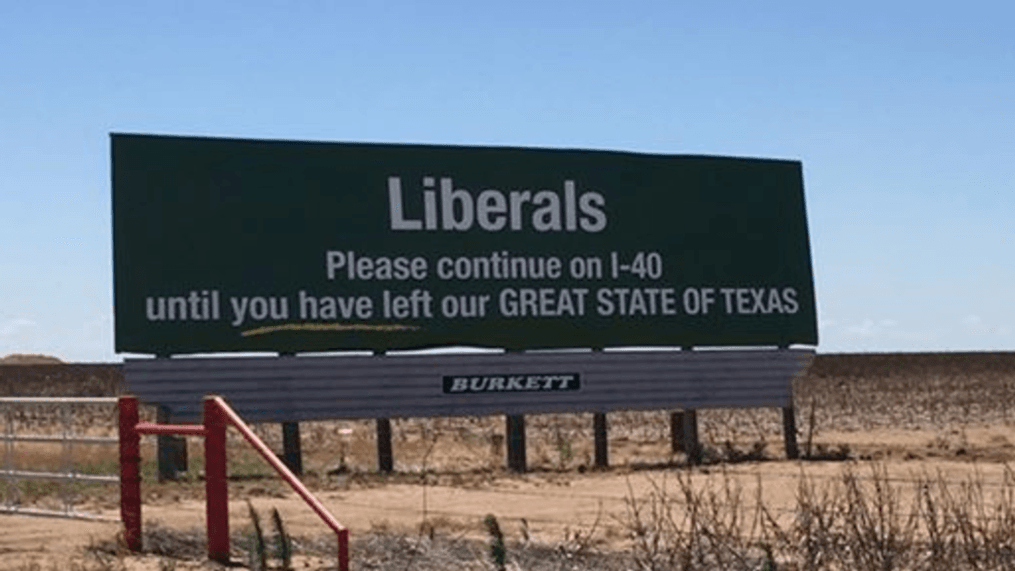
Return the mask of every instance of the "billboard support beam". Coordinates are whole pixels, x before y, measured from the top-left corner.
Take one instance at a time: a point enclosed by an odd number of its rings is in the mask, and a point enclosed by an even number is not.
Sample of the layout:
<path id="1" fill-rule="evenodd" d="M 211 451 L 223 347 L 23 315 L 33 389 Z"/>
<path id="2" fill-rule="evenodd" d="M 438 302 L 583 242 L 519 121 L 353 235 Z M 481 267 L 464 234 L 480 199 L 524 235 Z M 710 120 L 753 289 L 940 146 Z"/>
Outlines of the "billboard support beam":
<path id="1" fill-rule="evenodd" d="M 506 419 L 507 463 L 509 469 L 519 473 L 523 473 L 527 471 L 526 452 L 525 415 L 507 415 Z"/>
<path id="2" fill-rule="evenodd" d="M 156 438 L 156 453 L 158 482 L 176 481 L 179 472 L 184 472 L 188 471 L 187 452 L 187 443 L 185 438 L 168 434 L 158 434 Z M 159 404 L 156 408 L 156 422 L 164 424 L 170 423 L 171 419 L 170 409 Z M 164 354 L 156 356 L 159 359 L 169 360 L 171 355 Z"/>
<path id="3" fill-rule="evenodd" d="M 282 431 L 283 453 L 283 460 L 286 465 L 292 472 L 298 476 L 303 476 L 303 466 L 299 422 L 283 422 L 281 425 Z"/>
<path id="4" fill-rule="evenodd" d="M 793 405 L 782 408 L 783 422 L 784 440 L 786 456 L 789 459 L 797 459 L 799 456 L 799 451 L 797 439 L 797 430 L 795 414 L 795 409 Z"/>
<path id="5" fill-rule="evenodd" d="M 176 479 L 176 471 L 172 461 L 173 436 L 160 434 L 156 436 L 156 447 L 158 479 L 160 483 Z M 162 424 L 169 424 L 171 420 L 171 416 L 167 408 L 163 406 L 157 406 L 156 411 L 156 422 Z"/>
<path id="6" fill-rule="evenodd" d="M 281 425 L 283 449 L 281 459 L 292 472 L 298 476 L 303 476 L 303 468 L 301 444 L 299 424 L 298 421 L 283 421 Z M 282 358 L 293 358 L 296 354 L 292 352 L 279 352 L 278 356 Z"/>
<path id="7" fill-rule="evenodd" d="M 389 473 L 393 471 L 393 458 L 392 441 L 391 422 L 389 418 L 378 418 L 376 421 L 376 441 L 377 447 L 378 469 L 380 473 Z"/>
<path id="8" fill-rule="evenodd" d="M 187 442 L 184 437 L 166 434 L 161 434 L 156 437 L 158 478 L 160 482 L 177 480 L 181 472 L 186 473 L 188 468 Z M 156 411 L 156 422 L 166 424 L 171 423 L 171 413 L 165 406 L 157 406 Z"/>
<path id="9" fill-rule="evenodd" d="M 682 449 L 687 455 L 688 463 L 692 465 L 700 464 L 702 459 L 702 448 L 699 440 L 697 416 L 695 409 L 685 409 L 682 414 Z"/>
<path id="10" fill-rule="evenodd" d="M 676 454 L 683 451 L 683 411 L 674 411 L 670 413 L 670 432 L 671 454 Z"/>
<path id="11" fill-rule="evenodd" d="M 594 444 L 595 452 L 595 468 L 609 468 L 608 447 L 608 426 L 606 413 L 602 412 L 598 412 L 593 415 Z"/>
<path id="12" fill-rule="evenodd" d="M 792 382 L 791 382 L 788 402 L 788 406 L 782 407 L 784 440 L 785 451 L 787 459 L 797 459 L 799 456 L 799 451 L 797 437 L 797 430 L 795 410 L 792 394 Z M 782 351 L 789 349 L 789 345 L 781 345 L 778 349 Z"/>

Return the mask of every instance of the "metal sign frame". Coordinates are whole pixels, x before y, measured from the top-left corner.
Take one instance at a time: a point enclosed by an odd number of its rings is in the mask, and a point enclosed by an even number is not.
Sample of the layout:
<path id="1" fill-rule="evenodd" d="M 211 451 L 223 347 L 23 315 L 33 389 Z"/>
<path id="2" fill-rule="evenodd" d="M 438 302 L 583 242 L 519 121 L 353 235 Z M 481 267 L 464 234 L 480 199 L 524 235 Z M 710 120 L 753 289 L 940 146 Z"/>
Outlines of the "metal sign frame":
<path id="1" fill-rule="evenodd" d="M 815 352 L 810 349 L 757 350 L 568 352 L 449 355 L 246 357 L 218 358 L 127 359 L 123 368 L 132 390 L 144 400 L 166 406 L 174 420 L 193 422 L 200 417 L 200 395 L 212 393 L 226 397 L 243 417 L 252 422 L 287 422 L 347 418 L 413 417 L 568 412 L 607 412 L 616 410 L 727 407 L 791 407 L 791 380 L 805 369 Z M 468 379 L 478 390 L 450 393 L 445 391 L 447 377 Z M 558 390 L 568 376 L 581 384 L 574 390 Z M 519 390 L 504 390 L 511 385 Z"/>

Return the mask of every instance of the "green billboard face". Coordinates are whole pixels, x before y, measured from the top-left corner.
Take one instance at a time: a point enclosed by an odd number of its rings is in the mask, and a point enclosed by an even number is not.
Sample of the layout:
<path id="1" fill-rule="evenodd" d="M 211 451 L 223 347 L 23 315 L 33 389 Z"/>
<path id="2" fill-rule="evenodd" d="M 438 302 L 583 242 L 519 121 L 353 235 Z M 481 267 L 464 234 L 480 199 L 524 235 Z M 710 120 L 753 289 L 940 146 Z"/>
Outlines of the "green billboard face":
<path id="1" fill-rule="evenodd" d="M 567 347 L 817 345 L 813 283 L 800 162 L 573 150 L 259 141 L 113 134 L 112 139 L 116 351 L 155 354 L 240 351 L 304 352 L 349 349 L 383 350 L 458 345 L 527 349 Z"/>

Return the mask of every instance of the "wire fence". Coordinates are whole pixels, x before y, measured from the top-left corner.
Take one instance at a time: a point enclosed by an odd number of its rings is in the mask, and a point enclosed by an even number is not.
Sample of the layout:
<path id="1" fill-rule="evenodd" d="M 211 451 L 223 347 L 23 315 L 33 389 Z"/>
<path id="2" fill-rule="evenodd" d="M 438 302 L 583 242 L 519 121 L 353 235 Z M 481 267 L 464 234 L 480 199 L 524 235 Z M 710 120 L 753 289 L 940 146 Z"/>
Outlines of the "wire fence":
<path id="1" fill-rule="evenodd" d="M 82 484 L 119 484 L 119 479 L 114 466 L 108 466 L 109 473 L 97 473 L 92 470 L 82 471 L 76 459 L 78 449 L 83 446 L 116 445 L 119 440 L 114 436 L 87 434 L 87 427 L 95 414 L 93 410 L 82 416 L 82 411 L 99 407 L 114 407 L 118 399 L 102 397 L 2 397 L 0 401 L 4 422 L 2 438 L 4 445 L 2 476 L 5 484 L 3 502 L 0 508 L 2 513 L 94 520 L 107 520 L 111 518 L 78 510 L 76 504 L 76 488 Z M 32 506 L 24 499 L 28 482 L 56 482 L 61 507 L 55 509 Z M 57 432 L 26 433 L 23 428 L 26 409 L 34 409 L 36 413 L 27 416 L 59 417 Z M 32 445 L 59 446 L 59 453 L 55 463 L 48 450 L 41 454 L 27 450 Z M 27 469 L 41 463 L 46 469 Z"/>

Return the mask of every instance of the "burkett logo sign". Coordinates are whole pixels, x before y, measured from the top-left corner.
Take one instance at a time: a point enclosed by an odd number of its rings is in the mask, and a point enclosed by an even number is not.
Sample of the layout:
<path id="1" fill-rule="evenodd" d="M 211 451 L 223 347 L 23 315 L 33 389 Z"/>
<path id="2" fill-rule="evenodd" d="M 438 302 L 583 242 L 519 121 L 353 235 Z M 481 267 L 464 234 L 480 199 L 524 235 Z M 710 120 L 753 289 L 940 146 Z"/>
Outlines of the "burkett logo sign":
<path id="1" fill-rule="evenodd" d="M 576 373 L 564 373 L 560 374 L 525 374 L 503 375 L 477 375 L 443 376 L 443 393 L 448 394 L 503 392 L 542 392 L 575 391 L 580 389 L 580 375 Z"/>

